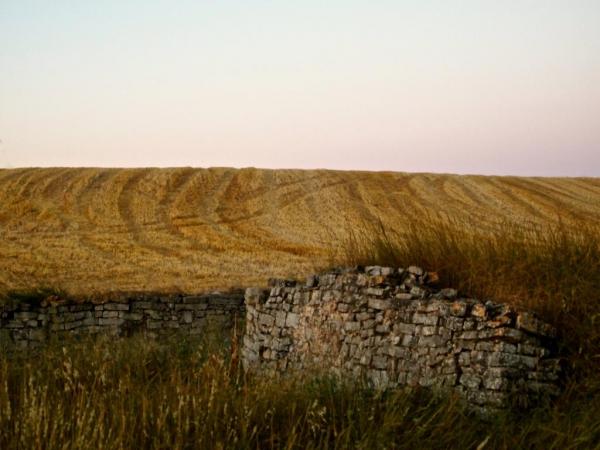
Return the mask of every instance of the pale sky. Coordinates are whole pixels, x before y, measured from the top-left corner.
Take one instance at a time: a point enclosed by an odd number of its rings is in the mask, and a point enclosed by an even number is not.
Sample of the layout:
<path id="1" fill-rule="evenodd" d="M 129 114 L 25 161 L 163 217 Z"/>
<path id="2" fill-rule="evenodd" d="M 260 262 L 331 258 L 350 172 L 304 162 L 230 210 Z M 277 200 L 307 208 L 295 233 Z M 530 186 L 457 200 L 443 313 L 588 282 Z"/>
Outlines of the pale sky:
<path id="1" fill-rule="evenodd" d="M 174 1 L 0 0 L 0 167 L 47 166 L 216 166 L 282 168 L 316 168 L 561 176 L 600 176 L 600 0 L 351 1 L 215 0 Z"/>

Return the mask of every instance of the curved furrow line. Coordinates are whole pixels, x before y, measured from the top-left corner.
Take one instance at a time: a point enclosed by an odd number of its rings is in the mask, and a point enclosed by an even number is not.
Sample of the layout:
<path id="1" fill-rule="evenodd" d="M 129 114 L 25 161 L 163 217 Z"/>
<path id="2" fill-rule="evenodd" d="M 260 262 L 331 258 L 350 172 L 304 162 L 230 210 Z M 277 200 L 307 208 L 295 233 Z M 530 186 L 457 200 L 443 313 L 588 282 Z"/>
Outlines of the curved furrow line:
<path id="1" fill-rule="evenodd" d="M 517 195 L 515 192 L 515 188 L 509 185 L 505 181 L 505 177 L 483 177 L 482 181 L 489 185 L 493 189 L 497 190 L 506 200 L 507 205 L 506 209 L 513 209 L 517 208 L 523 212 L 520 214 L 513 214 L 521 218 L 526 218 L 530 220 L 545 220 L 546 217 L 540 213 L 539 209 L 535 207 L 529 202 L 525 201 L 522 196 Z"/>
<path id="2" fill-rule="evenodd" d="M 386 219 L 392 219 L 391 215 L 398 214 L 398 211 L 404 206 L 396 196 L 391 195 L 393 189 L 398 190 L 399 186 L 394 186 L 394 180 L 389 178 L 385 173 L 381 172 L 374 178 L 364 174 L 355 178 L 355 180 L 347 180 L 351 201 L 356 202 L 363 221 L 367 221 L 378 226 L 379 223 L 387 223 Z"/>
<path id="3" fill-rule="evenodd" d="M 16 169 L 0 169 L 0 186 L 6 184 L 10 184 L 14 180 L 20 177 L 25 173 L 29 172 L 32 169 L 26 168 L 18 168 Z"/>
<path id="4" fill-rule="evenodd" d="M 453 175 L 451 176 L 440 176 L 436 181 L 440 194 L 443 193 L 446 199 L 445 203 L 451 211 L 451 216 L 470 224 L 477 223 L 482 229 L 484 224 L 489 225 L 486 219 L 489 218 L 489 212 L 482 208 L 482 200 L 480 197 L 483 193 L 477 194 L 474 188 L 467 185 L 469 179 L 465 176 L 459 176 Z M 461 192 L 459 193 L 453 191 L 452 186 Z M 452 182 L 451 188 L 447 185 Z"/>
<path id="5" fill-rule="evenodd" d="M 92 169 L 93 171 L 88 179 L 87 184 L 82 186 L 75 198 L 76 209 L 80 216 L 88 225 L 87 229 L 94 230 L 101 226 L 92 216 L 92 211 L 98 214 L 101 212 L 100 205 L 94 205 L 94 203 L 100 203 L 109 193 L 116 177 L 123 172 L 116 169 Z"/>
<path id="6" fill-rule="evenodd" d="M 115 178 L 123 172 L 113 169 L 92 169 L 87 178 L 80 188 L 74 194 L 74 199 L 75 211 L 80 220 L 79 225 L 84 231 L 91 232 L 96 232 L 100 230 L 115 228 L 98 222 L 93 216 L 93 214 L 101 215 L 102 213 L 107 214 L 107 212 L 102 210 L 101 202 L 108 194 L 115 183 Z M 121 229 L 125 231 L 125 225 L 116 225 Z"/>
<path id="7" fill-rule="evenodd" d="M 554 183 L 549 180 L 542 178 L 528 178 L 528 183 L 538 186 L 549 194 L 553 194 L 557 197 L 564 197 L 568 201 L 580 201 L 581 195 L 574 194 L 571 190 L 567 188 L 566 183 L 567 179 L 561 179 L 558 185 Z"/>
<path id="8" fill-rule="evenodd" d="M 11 204 L 15 204 L 23 201 L 23 198 L 21 194 L 23 187 L 30 182 L 31 178 L 35 176 L 36 172 L 36 169 L 24 169 L 21 173 L 17 172 L 14 177 L 10 177 L 8 181 L 8 186 L 3 191 L 6 195 Z"/>
<path id="9" fill-rule="evenodd" d="M 265 216 L 271 217 L 270 211 L 272 211 L 272 207 L 268 206 L 257 210 L 253 212 L 247 212 L 239 214 L 234 217 L 221 219 L 218 223 L 228 225 L 244 222 Z M 314 194 L 314 192 L 297 190 L 290 193 L 286 194 L 286 199 L 279 202 L 273 202 L 273 206 L 280 210 L 293 206 L 305 198 Z M 321 186 L 318 190 L 326 190 L 333 187 L 347 184 L 347 181 L 337 181 Z"/>
<path id="10" fill-rule="evenodd" d="M 599 189 L 600 189 L 600 177 L 593 178 L 587 177 L 589 178 L 581 178 L 581 180 L 585 180 L 588 183 Z"/>
<path id="11" fill-rule="evenodd" d="M 577 195 L 581 195 L 581 192 L 585 192 L 590 196 L 594 198 L 600 197 L 600 184 L 593 183 L 594 180 L 589 179 L 585 178 L 570 178 L 564 180 L 565 184 L 569 183 L 568 184 L 572 186 L 572 189 L 577 189 L 573 192 Z"/>
<path id="12" fill-rule="evenodd" d="M 586 197 L 573 191 L 569 186 L 568 179 L 561 179 L 558 185 L 555 180 L 550 180 L 538 178 L 533 178 L 528 180 L 533 184 L 539 185 L 541 189 L 554 194 L 557 200 L 565 205 L 568 204 L 570 208 L 577 208 L 582 215 L 586 215 L 591 219 L 597 219 L 598 213 L 600 210 L 600 202 L 598 202 L 599 198 L 595 198 L 596 203 L 592 204 L 585 201 Z M 596 211 L 590 211 L 591 206 Z"/>
<path id="13" fill-rule="evenodd" d="M 415 174 L 409 181 L 406 186 L 413 203 L 413 208 L 418 209 L 425 213 L 429 211 L 440 211 L 440 206 L 438 203 L 431 200 L 423 195 L 422 188 L 424 174 Z"/>
<path id="14" fill-rule="evenodd" d="M 348 194 L 353 209 L 358 213 L 357 216 L 362 218 L 363 221 L 367 221 L 366 223 L 379 223 L 379 217 L 372 212 L 368 205 L 367 205 L 359 187 L 360 177 L 354 180 L 346 180 L 344 188 Z"/>
<path id="15" fill-rule="evenodd" d="M 55 170 L 49 169 L 29 169 L 12 181 L 11 187 L 5 191 L 6 199 L 3 203 L 4 209 L 1 215 L 4 216 L 4 224 L 7 229 L 15 230 L 22 227 L 29 232 L 34 232 L 41 226 L 48 226 L 47 221 L 39 221 L 40 214 L 43 214 L 47 207 L 35 193 L 39 190 L 45 179 L 54 174 Z"/>
<path id="16" fill-rule="evenodd" d="M 228 188 L 234 176 L 234 170 L 230 169 L 208 169 L 208 175 L 212 176 L 217 175 L 218 179 L 212 181 L 207 190 L 200 196 L 198 206 L 198 217 L 202 217 L 211 233 L 215 236 L 215 239 L 202 249 L 208 251 L 222 253 L 226 246 L 231 246 L 231 242 L 236 240 L 236 236 L 228 229 L 220 224 L 221 220 L 221 216 L 219 210 L 223 208 L 223 199 Z"/>
<path id="17" fill-rule="evenodd" d="M 57 169 L 39 168 L 31 169 L 31 173 L 28 179 L 21 187 L 17 195 L 20 199 L 32 199 L 33 194 L 40 185 L 42 181 L 45 178 L 52 176 Z"/>
<path id="18" fill-rule="evenodd" d="M 326 236 L 326 231 L 328 227 L 327 221 L 319 207 L 322 200 L 319 195 L 327 197 L 329 190 L 343 185 L 336 183 L 335 178 L 328 172 L 324 170 L 317 170 L 314 177 L 307 177 L 307 183 L 302 184 L 305 194 L 300 200 L 305 209 L 300 206 L 299 208 L 292 210 L 292 214 L 288 213 L 289 220 L 294 226 L 295 235 L 303 242 L 312 242 L 319 249 L 325 250 L 331 247 L 331 238 Z M 281 228 L 286 225 L 280 218 L 281 226 L 277 230 L 281 235 Z M 304 173 L 299 171 L 295 172 L 295 177 L 301 177 Z M 301 217 L 309 217 L 310 221 L 306 221 L 297 220 Z M 330 188 L 323 188 L 322 184 L 326 185 L 330 184 Z"/>
<path id="19" fill-rule="evenodd" d="M 264 182 L 260 185 L 252 189 L 247 189 L 240 194 L 242 194 L 240 198 L 241 201 L 246 201 L 258 198 L 266 195 L 275 194 L 280 191 L 284 191 L 291 186 L 303 185 L 310 181 L 318 181 L 320 177 L 319 175 L 303 178 L 292 181 L 277 183 L 276 178 L 286 172 L 291 173 L 295 172 L 289 169 L 280 171 L 268 169 L 261 169 L 259 170 L 253 169 L 256 170 L 256 175 L 261 175 L 265 178 L 271 180 L 270 182 Z M 245 171 L 249 169 L 241 169 Z"/>
<path id="20" fill-rule="evenodd" d="M 64 233 L 67 226 L 66 213 L 67 197 L 70 187 L 67 181 L 76 177 L 80 170 L 64 168 L 45 171 L 45 177 L 39 179 L 38 183 L 30 189 L 30 195 L 36 211 L 37 217 L 31 221 L 36 222 L 38 226 L 32 233 L 37 233 L 54 229 L 60 232 Z M 63 185 L 62 195 L 58 195 L 55 191 L 58 185 Z"/>
<path id="21" fill-rule="evenodd" d="M 64 169 L 57 169 L 55 174 L 49 177 L 44 185 L 41 189 L 40 195 L 47 200 L 57 200 L 61 196 L 58 194 L 62 194 L 70 190 L 65 186 L 67 180 L 80 176 L 82 170 L 80 169 L 62 168 Z"/>
<path id="22" fill-rule="evenodd" d="M 271 188 L 274 184 L 274 172 L 270 170 L 262 172 L 256 172 L 255 175 L 260 175 L 260 183 L 264 185 L 264 189 L 253 190 L 255 194 L 251 197 L 247 195 L 247 191 L 248 175 L 253 174 L 248 170 L 244 169 L 233 174 L 222 194 L 219 203 L 215 210 L 218 218 L 215 222 L 230 231 L 232 236 L 239 239 L 248 237 L 239 236 L 238 230 L 233 226 L 238 222 L 243 221 L 266 214 L 267 209 L 274 207 L 275 200 L 272 194 Z M 269 205 L 253 209 L 252 205 L 258 198 L 267 195 L 266 201 L 259 202 L 262 204 L 266 203 Z M 257 191 L 262 194 L 256 195 Z"/>
<path id="23" fill-rule="evenodd" d="M 227 226 L 235 227 L 240 235 L 245 235 L 254 240 L 259 248 L 269 248 L 271 253 L 275 252 L 293 257 L 312 257 L 322 252 L 322 246 L 318 241 L 316 229 L 320 228 L 316 224 L 317 218 L 303 212 L 307 202 L 314 206 L 317 193 L 323 194 L 336 186 L 340 186 L 340 181 L 332 177 L 325 176 L 321 177 L 311 176 L 304 172 L 290 171 L 282 173 L 275 170 L 273 178 L 268 177 L 262 182 L 271 187 L 267 194 L 252 199 L 254 203 L 261 205 L 247 220 L 236 221 Z"/>
<path id="24" fill-rule="evenodd" d="M 450 177 L 458 180 L 458 184 L 464 183 L 462 176 L 452 175 L 435 175 L 429 184 L 428 195 L 436 201 L 440 211 L 457 220 L 469 222 L 478 221 L 484 217 L 484 214 L 480 212 L 478 207 L 469 203 L 469 197 L 465 198 L 455 197 L 448 192 L 446 184 L 446 179 Z"/>
<path id="25" fill-rule="evenodd" d="M 427 207 L 424 213 L 429 214 L 446 216 L 452 219 L 468 223 L 473 221 L 473 216 L 479 218 L 475 212 L 465 207 L 461 202 L 457 202 L 453 197 L 447 194 L 444 188 L 444 178 L 450 175 L 420 174 L 415 180 L 413 184 L 420 183 L 419 197 L 419 201 L 424 203 Z"/>
<path id="26" fill-rule="evenodd" d="M 269 189 L 267 184 L 272 185 L 265 180 L 264 171 L 259 171 L 255 175 L 263 174 L 263 178 L 258 189 L 249 189 L 248 191 L 253 193 L 255 197 L 248 196 L 246 191 L 236 193 L 245 195 L 244 201 L 238 200 L 237 206 L 244 206 L 244 203 L 259 203 L 257 211 L 256 206 L 251 210 L 237 212 L 227 208 L 227 204 L 220 210 L 225 219 L 216 219 L 216 223 L 233 234 L 231 242 L 243 239 L 243 245 L 251 244 L 255 249 L 257 244 L 251 242 L 250 234 L 254 235 L 257 227 L 264 228 L 260 223 L 253 222 L 251 226 L 247 227 L 239 223 L 260 219 L 266 219 L 270 234 L 274 229 L 280 233 L 287 227 L 274 226 L 273 222 L 286 206 L 279 204 L 281 193 L 276 191 L 281 191 L 280 187 L 284 186 L 288 189 L 301 183 L 307 179 L 293 180 L 288 182 L 278 183 L 273 179 L 274 189 Z M 192 219 L 198 219 L 198 214 L 183 216 L 178 216 L 178 219 L 187 219 L 188 223 L 182 223 L 178 225 L 182 230 L 188 227 L 208 226 L 206 222 Z M 297 178 L 299 174 L 295 171 L 285 171 L 287 175 L 291 175 Z M 253 237 L 264 239 L 267 234 L 263 233 Z M 279 171 L 273 171 L 273 175 L 279 175 Z M 309 178 L 316 181 L 318 176 Z"/>
<path id="27" fill-rule="evenodd" d="M 132 238 L 133 243 L 145 250 L 159 255 L 163 257 L 176 258 L 179 256 L 172 248 L 166 247 L 152 243 L 143 235 L 146 230 L 145 224 L 141 224 L 136 221 L 136 213 L 132 206 L 132 197 L 134 197 L 138 186 L 142 179 L 152 173 L 154 169 L 134 169 L 128 179 L 122 186 L 118 196 L 117 204 L 120 220 L 125 223 L 126 227 Z"/>
<path id="28" fill-rule="evenodd" d="M 564 198 L 560 191 L 552 190 L 558 195 L 554 195 L 546 189 L 541 189 L 537 187 L 534 179 L 522 179 L 521 182 L 532 186 L 531 190 L 536 196 L 544 198 L 548 203 L 552 203 L 561 216 L 562 216 L 565 211 L 570 216 L 577 221 L 583 220 L 584 222 L 595 218 L 595 214 L 588 214 L 591 212 L 579 208 L 574 202 Z"/>
<path id="29" fill-rule="evenodd" d="M 408 183 L 407 177 L 396 177 L 394 173 L 388 172 L 381 172 L 373 181 L 373 192 L 377 194 L 377 198 L 367 202 L 377 207 L 378 213 L 393 212 L 398 216 L 406 206 L 406 200 L 400 194 L 404 192 Z M 363 177 L 362 189 L 363 193 L 363 197 L 371 192 L 368 177 Z M 385 204 L 378 203 L 383 201 Z"/>
<path id="30" fill-rule="evenodd" d="M 524 201 L 529 201 L 538 212 L 538 215 L 544 218 L 546 222 L 552 223 L 556 221 L 558 217 L 560 209 L 560 205 L 555 198 L 545 193 L 538 190 L 529 183 L 524 182 L 524 180 L 518 177 L 512 177 L 506 181 L 510 186 L 517 189 Z"/>
<path id="31" fill-rule="evenodd" d="M 519 190 L 523 193 L 524 198 L 529 198 L 533 203 L 538 205 L 537 209 L 538 215 L 542 215 L 548 222 L 553 223 L 557 221 L 560 216 L 564 213 L 569 217 L 573 219 L 581 219 L 581 215 L 563 202 L 537 189 L 529 183 L 525 179 L 516 177 L 506 177 L 505 183 Z"/>
<path id="32" fill-rule="evenodd" d="M 9 228 L 10 222 L 14 220 L 16 216 L 14 209 L 14 205 L 19 203 L 19 199 L 13 195 L 13 181 L 22 177 L 27 171 L 24 169 L 10 169 L 12 170 L 2 169 L 3 176 L 0 180 L 0 205 L 3 205 L 0 209 L 0 234 Z"/>
<path id="33" fill-rule="evenodd" d="M 482 229 L 498 229 L 505 220 L 513 220 L 519 214 L 509 208 L 498 194 L 501 191 L 494 186 L 483 182 L 487 177 L 473 176 L 460 177 L 461 184 L 457 183 L 457 187 L 476 205 L 467 205 L 467 211 L 473 208 L 478 208 L 477 222 L 477 226 Z"/>
<path id="34" fill-rule="evenodd" d="M 201 174 L 198 170 L 188 168 L 181 169 L 181 173 L 177 175 L 175 180 L 159 203 L 157 217 L 157 224 L 163 224 L 165 230 L 171 238 L 182 244 L 184 249 L 192 251 L 201 251 L 205 248 L 197 238 L 191 237 L 181 231 L 182 225 L 174 223 L 174 218 L 181 219 L 181 216 L 174 216 L 172 213 L 175 204 L 181 202 L 181 198 L 186 198 L 186 194 L 197 180 Z M 187 226 L 201 226 L 204 222 L 197 222 L 196 224 Z M 188 218 L 198 219 L 198 215 L 194 215 Z"/>
<path id="35" fill-rule="evenodd" d="M 278 201 L 273 203 L 273 206 L 276 206 L 278 210 L 282 210 L 291 207 L 295 206 L 298 202 L 303 200 L 308 197 L 337 186 L 341 186 L 349 183 L 345 180 L 340 180 L 323 183 L 322 185 L 312 187 L 312 188 L 302 184 L 302 189 L 297 189 L 291 192 L 284 193 L 285 197 L 284 199 L 278 199 Z M 293 183 L 289 186 L 295 186 L 299 183 Z M 277 190 L 272 193 L 274 194 L 278 193 Z M 267 208 L 262 214 L 266 214 Z"/>
<path id="36" fill-rule="evenodd" d="M 103 187 L 110 186 L 109 183 L 119 172 L 115 170 L 107 169 L 89 169 L 88 173 L 81 177 L 81 183 L 79 188 L 71 191 L 74 199 L 73 203 L 75 207 L 75 216 L 77 221 L 78 231 L 74 233 L 79 246 L 86 250 L 92 257 L 101 259 L 105 261 L 114 261 L 114 254 L 106 250 L 95 242 L 99 240 L 106 240 L 119 232 L 115 230 L 107 230 L 107 227 L 97 223 L 91 215 L 94 206 L 93 201 L 102 198 L 101 192 L 110 190 Z"/>
<path id="37" fill-rule="evenodd" d="M 416 195 L 416 191 L 413 190 L 410 185 L 411 181 L 415 176 L 414 174 L 406 173 L 392 173 L 392 177 L 391 184 L 394 188 L 394 192 L 398 198 L 399 206 L 402 208 L 406 209 L 414 207 L 414 195 Z"/>
<path id="38" fill-rule="evenodd" d="M 273 241 L 273 235 L 253 222 L 251 227 L 245 226 L 248 221 L 263 216 L 275 207 L 275 200 L 272 189 L 275 181 L 275 174 L 274 170 L 258 171 L 251 169 L 243 169 L 234 173 L 224 190 L 219 205 L 215 211 L 218 217 L 216 223 L 229 232 L 233 241 L 247 251 L 255 250 L 259 244 L 266 248 L 265 242 Z M 253 190 L 253 197 L 248 196 L 245 187 L 245 178 L 249 175 L 260 176 L 260 183 L 265 187 Z M 261 192 L 260 196 L 267 196 L 266 200 L 267 206 L 253 210 L 249 204 L 258 198 L 257 192 Z"/>
<path id="39" fill-rule="evenodd" d="M 221 213 L 221 222 L 240 238 L 244 239 L 244 244 L 265 250 L 280 251 L 297 255 L 304 255 L 313 253 L 319 250 L 319 246 L 308 242 L 301 238 L 291 235 L 293 228 L 288 227 L 282 228 L 273 226 L 279 216 L 286 207 L 298 204 L 302 199 L 312 195 L 318 190 L 322 192 L 345 181 L 333 181 L 327 185 L 311 188 L 304 185 L 305 190 L 294 190 L 290 192 L 283 192 L 276 190 L 267 190 L 267 194 L 260 198 L 260 204 L 265 206 L 253 211 L 246 206 L 245 211 L 232 217 Z M 271 186 L 275 184 L 273 173 L 267 173 L 263 178 L 262 183 L 267 186 Z M 299 182 L 287 183 L 288 189 L 292 186 L 296 186 Z M 237 191 L 234 183 L 233 188 L 229 194 L 230 196 Z M 266 227 L 256 220 L 263 218 L 262 222 L 267 221 Z M 289 236 L 283 236 L 283 232 L 287 232 Z M 246 201 L 257 200 L 253 198 Z M 299 183 L 305 181 L 300 179 Z"/>
<path id="40" fill-rule="evenodd" d="M 74 184 L 83 172 L 82 170 L 65 168 L 66 169 L 58 169 L 53 173 L 48 174 L 44 182 L 41 182 L 35 189 L 34 195 L 36 199 L 36 202 L 41 210 L 37 221 L 48 225 L 42 228 L 49 232 L 53 227 L 57 232 L 65 235 L 69 224 L 68 215 L 69 200 Z"/>

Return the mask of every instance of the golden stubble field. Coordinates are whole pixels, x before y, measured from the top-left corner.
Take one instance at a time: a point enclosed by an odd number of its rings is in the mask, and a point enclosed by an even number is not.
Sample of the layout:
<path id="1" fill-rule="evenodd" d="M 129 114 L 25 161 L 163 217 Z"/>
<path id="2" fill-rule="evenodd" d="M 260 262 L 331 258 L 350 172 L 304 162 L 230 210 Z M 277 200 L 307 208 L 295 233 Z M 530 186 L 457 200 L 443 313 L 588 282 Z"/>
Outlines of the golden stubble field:
<path id="1" fill-rule="evenodd" d="M 549 225 L 561 220 L 566 223 L 600 223 L 600 178 L 533 178 L 316 170 L 281 170 L 213 168 L 133 169 L 54 168 L 0 170 L 0 292 L 28 289 L 39 286 L 63 289 L 74 295 L 120 291 L 175 291 L 196 292 L 265 283 L 268 278 L 278 276 L 302 276 L 329 263 L 337 240 L 354 228 L 381 221 L 386 228 L 400 231 L 412 218 L 437 213 L 482 229 L 492 228 L 507 220 L 519 223 Z"/>

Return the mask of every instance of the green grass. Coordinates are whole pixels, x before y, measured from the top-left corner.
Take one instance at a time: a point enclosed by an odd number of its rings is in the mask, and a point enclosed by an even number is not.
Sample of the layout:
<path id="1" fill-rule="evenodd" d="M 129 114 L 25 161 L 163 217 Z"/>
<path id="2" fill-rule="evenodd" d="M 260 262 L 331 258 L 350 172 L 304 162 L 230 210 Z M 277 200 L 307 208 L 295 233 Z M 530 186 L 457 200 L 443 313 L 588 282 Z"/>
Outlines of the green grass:
<path id="1" fill-rule="evenodd" d="M 456 397 L 436 397 L 426 390 L 373 391 L 360 385 L 315 375 L 293 374 L 284 378 L 266 378 L 245 374 L 239 364 L 236 345 L 228 346 L 182 339 L 157 343 L 138 336 L 117 341 L 106 338 L 73 342 L 53 342 L 36 354 L 9 357 L 0 354 L 0 448 L 94 449 L 185 448 L 408 448 L 442 449 L 451 448 L 533 448 L 548 449 L 593 448 L 600 445 L 600 404 L 598 397 L 586 398 L 576 393 L 566 393 L 569 399 L 522 415 L 503 415 L 489 423 L 468 415 Z"/>

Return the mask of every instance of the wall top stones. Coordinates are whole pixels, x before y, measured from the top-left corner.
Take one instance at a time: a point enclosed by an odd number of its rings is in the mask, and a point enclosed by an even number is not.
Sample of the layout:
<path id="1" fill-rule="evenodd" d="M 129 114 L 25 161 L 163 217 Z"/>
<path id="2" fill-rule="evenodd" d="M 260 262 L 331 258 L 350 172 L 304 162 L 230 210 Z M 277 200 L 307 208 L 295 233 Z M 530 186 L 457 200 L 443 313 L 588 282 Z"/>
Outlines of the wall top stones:
<path id="1" fill-rule="evenodd" d="M 158 299 L 168 303 L 183 298 L 237 297 L 241 296 L 243 297 L 245 289 L 240 288 L 223 291 L 218 290 L 198 293 L 189 293 L 171 292 L 171 293 L 148 291 L 135 291 L 129 292 L 119 291 L 107 293 L 98 296 L 92 295 L 83 297 L 57 294 L 52 294 L 44 296 L 34 293 L 30 296 L 24 295 L 19 295 L 15 298 L 7 298 L 0 301 L 0 312 L 19 310 L 30 308 L 86 304 L 102 305 L 108 303 L 129 303 L 140 300 L 149 299 Z"/>

